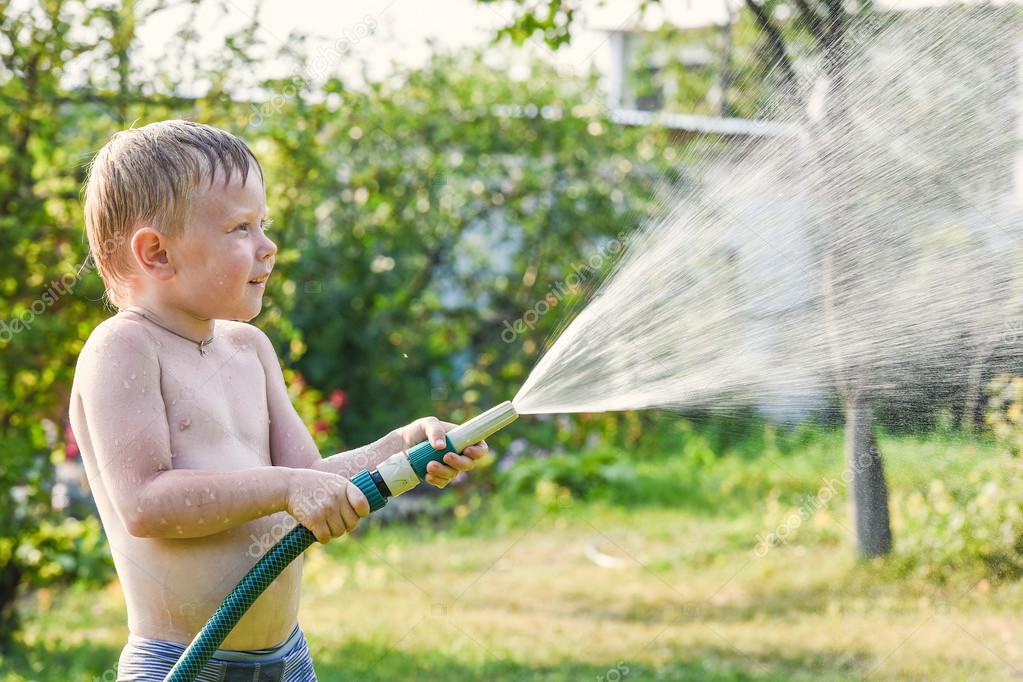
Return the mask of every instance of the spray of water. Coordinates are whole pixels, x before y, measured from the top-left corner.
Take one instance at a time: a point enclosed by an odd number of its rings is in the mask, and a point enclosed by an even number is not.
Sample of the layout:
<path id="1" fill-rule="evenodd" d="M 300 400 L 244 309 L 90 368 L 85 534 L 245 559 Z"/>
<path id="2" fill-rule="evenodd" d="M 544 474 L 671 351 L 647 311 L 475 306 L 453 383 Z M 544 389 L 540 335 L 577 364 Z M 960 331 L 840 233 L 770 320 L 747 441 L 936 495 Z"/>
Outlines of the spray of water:
<path id="1" fill-rule="evenodd" d="M 598 293 L 545 354 L 513 402 L 521 413 L 597 411 L 658 407 L 730 410 L 753 404 L 784 414 L 824 407 L 836 389 L 909 405 L 944 395 L 973 395 L 991 360 L 1014 355 L 1014 328 L 1023 317 L 1023 224 L 1017 180 L 1020 98 L 1017 14 L 988 6 L 857 17 L 836 62 L 800 61 L 797 80 L 781 90 L 773 113 L 791 134 L 709 148 L 663 201 L 663 210 L 635 233 Z"/>

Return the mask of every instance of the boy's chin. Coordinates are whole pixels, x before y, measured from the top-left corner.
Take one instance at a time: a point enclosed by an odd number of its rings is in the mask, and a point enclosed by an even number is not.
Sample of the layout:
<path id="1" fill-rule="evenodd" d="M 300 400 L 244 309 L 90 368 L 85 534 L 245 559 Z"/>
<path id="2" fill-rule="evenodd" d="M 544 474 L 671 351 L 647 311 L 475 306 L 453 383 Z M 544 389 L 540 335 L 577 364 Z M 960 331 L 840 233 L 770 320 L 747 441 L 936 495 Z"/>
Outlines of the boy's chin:
<path id="1" fill-rule="evenodd" d="M 238 321 L 247 322 L 258 316 L 261 311 L 262 306 L 260 305 L 254 310 L 250 309 L 235 317 L 230 318 Z"/>
<path id="2" fill-rule="evenodd" d="M 222 314 L 214 316 L 218 319 L 226 319 L 245 322 L 249 321 L 259 315 L 262 309 L 262 300 L 256 301 L 249 301 L 233 307 L 229 310 L 224 310 Z"/>

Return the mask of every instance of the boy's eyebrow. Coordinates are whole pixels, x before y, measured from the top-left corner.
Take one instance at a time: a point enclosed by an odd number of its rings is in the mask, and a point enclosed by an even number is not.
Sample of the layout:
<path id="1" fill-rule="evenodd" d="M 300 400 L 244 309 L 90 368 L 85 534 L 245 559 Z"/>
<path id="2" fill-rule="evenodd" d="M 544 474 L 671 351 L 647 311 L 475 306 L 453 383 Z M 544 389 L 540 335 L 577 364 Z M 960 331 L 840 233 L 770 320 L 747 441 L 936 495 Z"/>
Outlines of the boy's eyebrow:
<path id="1" fill-rule="evenodd" d="M 226 224 L 234 224 L 246 220 L 251 220 L 259 214 L 255 211 L 246 211 L 242 210 L 232 215 L 226 222 Z M 267 206 L 264 206 L 261 212 L 264 217 L 268 214 L 269 210 Z"/>

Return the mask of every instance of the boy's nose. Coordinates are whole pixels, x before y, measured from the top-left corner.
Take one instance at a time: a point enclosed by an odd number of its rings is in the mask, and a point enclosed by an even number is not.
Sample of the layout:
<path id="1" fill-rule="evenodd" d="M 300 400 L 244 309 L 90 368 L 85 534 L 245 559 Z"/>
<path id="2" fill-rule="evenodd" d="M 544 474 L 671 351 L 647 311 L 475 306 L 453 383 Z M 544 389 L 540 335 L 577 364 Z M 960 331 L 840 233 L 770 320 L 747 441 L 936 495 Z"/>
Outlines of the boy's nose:
<path id="1" fill-rule="evenodd" d="M 261 246 L 258 255 L 259 259 L 263 260 L 276 254 L 278 249 L 275 242 L 265 235 L 263 235 L 264 242 Z"/>

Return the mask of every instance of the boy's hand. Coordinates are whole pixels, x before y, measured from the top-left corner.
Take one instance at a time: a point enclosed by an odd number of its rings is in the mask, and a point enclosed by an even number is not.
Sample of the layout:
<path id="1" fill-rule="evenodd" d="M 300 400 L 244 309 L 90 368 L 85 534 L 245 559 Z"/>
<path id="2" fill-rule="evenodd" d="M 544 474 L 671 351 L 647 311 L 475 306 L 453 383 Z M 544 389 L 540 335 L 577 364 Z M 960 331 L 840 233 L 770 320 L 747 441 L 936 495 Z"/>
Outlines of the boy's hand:
<path id="1" fill-rule="evenodd" d="M 287 511 L 313 534 L 320 543 L 327 543 L 332 539 L 353 531 L 362 517 L 369 516 L 369 503 L 359 488 L 343 476 L 311 469 L 291 469 L 287 497 Z"/>
<path id="2" fill-rule="evenodd" d="M 469 471 L 473 469 L 476 461 L 487 454 L 489 448 L 484 440 L 466 447 L 460 454 L 450 452 L 445 454 L 442 462 L 430 462 L 427 466 L 426 482 L 439 488 L 443 488 L 462 471 Z M 445 447 L 445 434 L 458 424 L 443 422 L 432 416 L 419 419 L 406 426 L 396 430 L 403 440 L 405 450 L 425 440 L 429 440 L 434 447 L 438 449 Z"/>

